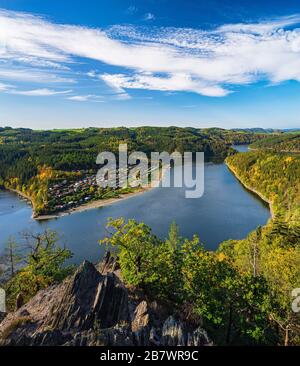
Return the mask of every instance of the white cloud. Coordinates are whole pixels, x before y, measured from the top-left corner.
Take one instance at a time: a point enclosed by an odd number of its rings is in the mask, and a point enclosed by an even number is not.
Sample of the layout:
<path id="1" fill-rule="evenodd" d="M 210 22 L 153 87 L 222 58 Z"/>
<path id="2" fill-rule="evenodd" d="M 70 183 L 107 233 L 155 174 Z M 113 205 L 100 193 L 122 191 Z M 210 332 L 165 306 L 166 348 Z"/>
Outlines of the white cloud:
<path id="1" fill-rule="evenodd" d="M 51 96 L 61 94 L 67 94 L 71 92 L 72 92 L 72 90 L 60 91 L 53 90 L 45 88 L 41 89 L 27 90 L 10 90 L 9 93 L 11 94 L 29 96 Z"/>
<path id="2" fill-rule="evenodd" d="M 132 98 L 129 94 L 124 91 L 125 92 L 116 93 L 113 97 L 115 98 L 113 99 L 122 100 L 130 100 Z"/>
<path id="3" fill-rule="evenodd" d="M 132 76 L 128 76 L 123 74 L 116 74 L 112 75 L 108 74 L 104 74 L 100 76 L 107 84 L 113 87 L 117 90 L 132 89 L 146 89 L 164 91 L 191 91 L 208 96 L 225 96 L 230 92 L 217 85 L 205 83 L 201 80 L 193 79 L 187 74 L 173 74 L 168 77 L 161 77 L 145 74 L 136 74 Z"/>
<path id="4" fill-rule="evenodd" d="M 44 60 L 38 58 L 30 57 L 25 57 L 14 58 L 14 62 L 27 64 L 35 67 L 46 68 L 51 68 L 59 70 L 70 70 L 70 68 L 64 65 L 52 61 Z"/>
<path id="5" fill-rule="evenodd" d="M 102 80 L 112 89 L 114 98 L 120 100 L 127 100 L 131 99 L 131 97 L 124 89 L 121 84 L 121 82 L 118 82 L 118 77 L 123 76 L 124 75 L 117 74 L 113 75 L 107 74 L 99 74 L 98 75 L 96 71 L 90 70 L 92 71 L 88 72 L 88 76 Z"/>
<path id="6" fill-rule="evenodd" d="M 96 71 L 92 70 L 90 70 L 87 74 L 88 76 L 93 78 L 96 77 L 97 77 L 97 75 Z"/>
<path id="7" fill-rule="evenodd" d="M 73 101 L 82 102 L 92 101 L 97 102 L 104 102 L 101 96 L 93 95 L 89 94 L 91 95 L 81 95 L 71 96 L 66 99 L 68 99 Z"/>
<path id="8" fill-rule="evenodd" d="M 9 69 L 5 68 L 1 69 L 0 67 L 0 78 L 2 79 L 20 81 L 24 82 L 45 83 L 74 83 L 75 81 L 74 79 L 62 77 L 55 74 L 41 71 L 37 70 L 33 70 L 23 69 L 13 68 Z"/>
<path id="9" fill-rule="evenodd" d="M 189 91 L 204 95 L 215 96 L 223 96 L 234 90 L 235 86 L 265 80 L 271 83 L 277 83 L 288 80 L 300 81 L 300 29 L 295 27 L 300 21 L 299 15 L 251 24 L 234 24 L 224 25 L 212 31 L 205 31 L 196 29 L 139 27 L 116 27 L 106 31 L 76 26 L 54 24 L 40 17 L 21 13 L 0 11 L 0 60 L 11 63 L 13 59 L 44 63 L 54 70 L 56 64 L 56 72 L 47 73 L 33 69 L 30 73 L 26 70 L 0 70 L 0 78 L 27 81 L 67 82 L 75 81 L 59 73 L 57 65 L 63 67 L 70 66 L 75 57 L 81 57 L 124 68 L 124 72 L 113 75 L 101 75 L 102 79 L 113 88 L 119 98 L 130 98 L 125 89 L 148 89 L 168 91 Z M 91 73 L 89 77 L 95 77 L 95 73 Z"/>
<path id="10" fill-rule="evenodd" d="M 282 18 L 266 21 L 261 21 L 260 23 L 248 24 L 239 23 L 237 24 L 230 24 L 221 26 L 218 30 L 220 33 L 229 32 L 241 32 L 257 34 L 266 34 L 267 32 L 271 32 L 275 30 L 299 23 L 300 23 L 300 16 L 296 14 L 291 16 L 281 17 Z"/>
<path id="11" fill-rule="evenodd" d="M 0 84 L 0 92 L 5 91 L 7 91 L 11 86 L 7 84 L 1 83 Z"/>

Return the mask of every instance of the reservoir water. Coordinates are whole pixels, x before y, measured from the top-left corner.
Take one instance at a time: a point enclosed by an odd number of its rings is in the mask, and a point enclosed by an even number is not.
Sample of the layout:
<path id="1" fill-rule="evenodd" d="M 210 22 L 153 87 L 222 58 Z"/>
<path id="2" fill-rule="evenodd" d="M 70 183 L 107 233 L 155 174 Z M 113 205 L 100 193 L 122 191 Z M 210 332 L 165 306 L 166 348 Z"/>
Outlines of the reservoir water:
<path id="1" fill-rule="evenodd" d="M 0 191 L 0 255 L 2 254 L 9 237 L 13 237 L 22 244 L 22 232 L 41 232 L 48 228 L 56 231 L 59 235 L 61 243 L 65 243 L 70 248 L 74 254 L 72 261 L 77 264 L 85 258 L 94 262 L 99 261 L 105 249 L 99 246 L 98 241 L 104 236 L 107 217 L 118 217 L 133 218 L 139 221 L 143 221 L 150 226 L 155 234 L 162 238 L 166 237 L 170 225 L 173 220 L 179 225 L 181 236 L 190 238 L 196 233 L 207 249 L 215 250 L 221 242 L 228 239 L 242 239 L 259 225 L 264 225 L 270 217 L 269 207 L 257 197 L 245 189 L 228 169 L 225 164 L 205 163 L 205 191 L 203 197 L 196 199 L 185 199 L 185 188 L 155 188 L 140 195 L 126 199 L 105 207 L 72 214 L 53 220 L 38 222 L 31 218 L 32 211 L 30 206 L 13 193 L 5 191 Z M 238 145 L 237 150 L 246 151 L 247 147 Z"/>

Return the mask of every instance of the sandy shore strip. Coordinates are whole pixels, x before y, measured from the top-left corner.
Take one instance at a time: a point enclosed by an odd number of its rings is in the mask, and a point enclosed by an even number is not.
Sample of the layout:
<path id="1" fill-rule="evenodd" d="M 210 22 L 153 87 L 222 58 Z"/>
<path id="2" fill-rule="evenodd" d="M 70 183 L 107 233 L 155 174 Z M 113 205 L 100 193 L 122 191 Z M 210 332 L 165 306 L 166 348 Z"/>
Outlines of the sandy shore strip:
<path id="1" fill-rule="evenodd" d="M 86 203 L 70 209 L 55 213 L 47 215 L 42 215 L 36 216 L 34 212 L 34 206 L 31 198 L 22 192 L 11 188 L 6 188 L 7 190 L 15 193 L 27 201 L 33 208 L 32 218 L 38 221 L 41 221 L 55 219 L 75 213 L 82 212 L 89 210 L 107 206 L 121 201 L 122 200 L 137 196 L 159 186 L 160 181 L 161 181 L 165 174 L 171 167 L 167 165 L 162 169 L 160 169 L 160 174 L 148 187 L 138 188 L 133 192 L 125 194 L 121 194 L 117 197 L 105 199 L 101 199 Z"/>
<path id="2" fill-rule="evenodd" d="M 54 219 L 65 216 L 75 213 L 83 212 L 89 210 L 107 206 L 121 201 L 129 198 L 137 196 L 146 192 L 150 190 L 154 187 L 150 187 L 148 188 L 142 188 L 137 190 L 137 191 L 125 194 L 121 194 L 117 197 L 105 199 L 101 199 L 80 205 L 80 206 L 76 207 L 53 214 L 37 216 L 33 216 L 34 220 L 40 221 Z"/>

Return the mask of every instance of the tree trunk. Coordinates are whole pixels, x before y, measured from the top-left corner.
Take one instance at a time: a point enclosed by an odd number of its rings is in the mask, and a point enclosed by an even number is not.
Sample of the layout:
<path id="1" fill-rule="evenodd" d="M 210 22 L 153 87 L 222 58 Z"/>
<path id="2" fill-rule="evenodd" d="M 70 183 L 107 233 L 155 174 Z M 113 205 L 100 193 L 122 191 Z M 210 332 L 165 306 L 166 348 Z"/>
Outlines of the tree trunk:
<path id="1" fill-rule="evenodd" d="M 232 319 L 232 307 L 230 304 L 229 312 L 229 316 L 227 329 L 226 340 L 226 344 L 230 344 L 231 335 Z"/>
<path id="2" fill-rule="evenodd" d="M 289 346 L 289 329 L 288 326 L 285 330 L 285 339 L 284 344 L 285 346 Z"/>

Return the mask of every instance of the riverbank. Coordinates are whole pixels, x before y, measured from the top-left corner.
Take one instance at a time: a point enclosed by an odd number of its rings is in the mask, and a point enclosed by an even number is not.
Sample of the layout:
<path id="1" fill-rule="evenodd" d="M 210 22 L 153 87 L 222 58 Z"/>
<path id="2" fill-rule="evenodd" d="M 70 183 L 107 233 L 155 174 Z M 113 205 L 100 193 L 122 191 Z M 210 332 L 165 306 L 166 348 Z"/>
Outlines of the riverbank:
<path id="1" fill-rule="evenodd" d="M 15 189 L 10 188 L 6 187 L 4 189 L 14 193 L 18 195 L 22 198 L 24 199 L 33 206 L 33 203 L 31 197 L 27 195 L 22 192 Z"/>
<path id="2" fill-rule="evenodd" d="M 135 188 L 135 192 L 125 193 L 113 198 L 101 199 L 82 204 L 76 207 L 71 208 L 60 212 L 56 212 L 52 214 L 36 215 L 34 208 L 34 204 L 31 197 L 18 190 L 6 187 L 5 189 L 12 192 L 16 194 L 27 201 L 32 207 L 32 219 L 39 221 L 43 221 L 55 219 L 75 213 L 83 212 L 89 210 L 107 206 L 115 203 L 120 202 L 120 200 L 128 199 L 141 194 L 145 193 L 153 188 L 158 187 L 160 182 L 169 168 L 169 164 L 162 169 L 160 169 L 160 173 L 158 178 L 151 183 L 146 187 Z"/>
<path id="3" fill-rule="evenodd" d="M 160 182 L 164 176 L 166 172 L 170 167 L 168 164 L 159 170 L 159 176 L 152 182 L 146 187 L 136 188 L 134 192 L 127 193 L 125 194 L 121 194 L 117 197 L 97 200 L 90 202 L 56 213 L 48 215 L 40 215 L 36 216 L 33 214 L 32 218 L 38 221 L 43 221 L 47 220 L 56 219 L 60 217 L 93 209 L 104 207 L 121 201 L 127 199 L 137 196 L 146 192 L 154 188 L 158 187 Z"/>
<path id="4" fill-rule="evenodd" d="M 31 198 L 25 194 L 17 190 L 10 188 L 4 188 L 7 190 L 16 194 L 27 201 L 32 207 L 32 214 L 31 218 L 38 221 L 45 221 L 55 219 L 75 213 L 82 212 L 89 210 L 107 206 L 119 202 L 122 200 L 127 199 L 141 194 L 147 192 L 154 187 L 149 186 L 149 187 L 137 189 L 136 191 L 129 193 L 125 194 L 121 194 L 117 197 L 105 199 L 101 199 L 97 200 L 87 203 L 59 212 L 51 214 L 37 215 L 34 210 L 34 206 Z"/>
<path id="5" fill-rule="evenodd" d="M 244 182 L 243 180 L 238 174 L 232 166 L 225 160 L 225 164 L 234 175 L 245 188 L 256 195 L 261 199 L 266 202 L 269 206 L 270 211 L 272 219 L 276 216 L 275 215 L 273 205 L 271 201 L 267 198 L 260 192 L 255 189 Z"/>
<path id="6" fill-rule="evenodd" d="M 15 189 L 7 187 L 6 187 L 3 189 L 12 192 L 20 197 L 28 203 L 32 208 L 32 218 L 36 218 L 33 216 L 35 215 L 34 204 L 32 198 L 24 193 Z"/>
<path id="7" fill-rule="evenodd" d="M 145 188 L 140 188 L 140 189 L 130 193 L 125 194 L 121 194 L 117 197 L 97 200 L 87 203 L 81 205 L 64 211 L 52 214 L 46 215 L 32 216 L 35 220 L 40 221 L 55 219 L 75 213 L 83 212 L 89 210 L 107 206 L 119 202 L 122 200 L 128 199 L 146 192 L 147 191 L 148 191 L 153 187 L 149 187 Z"/>

